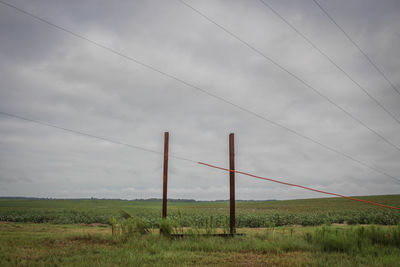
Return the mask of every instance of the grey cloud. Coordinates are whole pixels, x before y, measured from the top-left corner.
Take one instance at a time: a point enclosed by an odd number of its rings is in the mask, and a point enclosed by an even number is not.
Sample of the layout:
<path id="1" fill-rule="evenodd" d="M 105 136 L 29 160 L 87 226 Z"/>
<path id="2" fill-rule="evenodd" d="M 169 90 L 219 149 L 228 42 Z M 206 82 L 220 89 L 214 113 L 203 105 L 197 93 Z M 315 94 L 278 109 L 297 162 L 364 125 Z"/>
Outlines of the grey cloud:
<path id="1" fill-rule="evenodd" d="M 394 181 L 272 125 L 138 65 L 34 20 L 5 6 L 0 6 L 0 104 L 1 110 L 108 138 L 161 151 L 164 131 L 171 131 L 170 153 L 227 167 L 227 137 L 230 132 L 236 133 L 237 168 L 251 173 L 348 195 L 398 193 L 400 185 Z M 13 4 L 162 70 L 291 128 L 400 178 L 400 152 L 389 146 L 294 79 L 177 1 L 128 1 L 124 2 L 96 1 L 21 1 Z M 109 197 L 136 198 L 161 197 L 162 156 L 150 154 L 38 125 L 0 116 L 0 194 L 53 197 Z M 187 1 L 296 74 L 396 144 L 400 144 L 399 125 L 384 113 L 353 84 L 258 1 Z M 400 98 L 316 7 L 311 1 L 270 1 L 271 5 L 327 53 L 400 119 Z M 396 85 L 400 85 L 398 28 L 400 21 L 398 1 L 324 1 L 320 1 L 372 57 Z M 186 162 L 170 159 L 170 198 L 227 199 L 227 173 Z M 238 198 L 269 199 L 316 197 L 320 195 L 238 175 L 237 182 Z"/>

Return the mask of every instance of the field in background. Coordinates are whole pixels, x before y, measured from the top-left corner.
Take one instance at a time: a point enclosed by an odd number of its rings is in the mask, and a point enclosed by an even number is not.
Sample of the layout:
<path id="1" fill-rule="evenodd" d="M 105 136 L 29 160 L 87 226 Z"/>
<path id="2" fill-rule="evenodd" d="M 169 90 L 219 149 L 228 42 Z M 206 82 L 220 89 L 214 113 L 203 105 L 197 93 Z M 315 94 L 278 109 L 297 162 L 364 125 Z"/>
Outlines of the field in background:
<path id="1" fill-rule="evenodd" d="M 237 227 L 265 227 L 291 225 L 309 226 L 336 223 L 396 225 L 400 223 L 400 212 L 398 211 L 340 198 L 323 198 L 319 199 L 290 200 L 284 201 L 238 202 L 236 206 Z M 118 217 L 122 210 L 143 219 L 149 227 L 158 227 L 161 214 L 161 201 L 155 201 L 99 200 L 95 199 L 79 200 L 41 200 L 19 199 L 0 199 L 0 221 L 66 224 L 72 224 L 83 223 L 87 224 L 96 223 L 108 224 L 111 216 Z M 183 226 L 201 226 L 211 219 L 218 228 L 223 226 L 229 213 L 229 205 L 227 201 L 215 202 L 168 201 L 168 216 L 173 219 L 178 219 Z M 386 196 L 379 196 L 357 197 L 367 200 L 400 208 L 400 195 L 388 195 Z"/>

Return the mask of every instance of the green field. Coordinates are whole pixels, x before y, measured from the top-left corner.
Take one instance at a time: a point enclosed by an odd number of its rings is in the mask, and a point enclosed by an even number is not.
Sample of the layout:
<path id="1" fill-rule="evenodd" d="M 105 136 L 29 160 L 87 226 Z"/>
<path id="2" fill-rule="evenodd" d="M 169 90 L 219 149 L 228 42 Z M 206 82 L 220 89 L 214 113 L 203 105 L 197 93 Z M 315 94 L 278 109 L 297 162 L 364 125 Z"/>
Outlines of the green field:
<path id="1" fill-rule="evenodd" d="M 364 203 L 341 198 L 324 198 L 320 199 L 313 199 L 257 202 L 253 201 L 236 203 L 237 227 L 268 227 L 273 226 L 296 225 L 308 226 L 335 223 L 396 225 L 400 223 L 400 211 L 379 207 Z M 161 215 L 161 201 L 93 200 L 39 200 L 17 199 L 0 199 L 0 221 L 67 224 L 86 223 L 99 223 L 108 224 L 111 216 L 118 216 L 122 210 L 146 220 L 149 227 L 158 227 L 159 220 Z M 216 225 L 222 227 L 229 212 L 229 202 L 189 202 L 169 201 L 168 206 L 168 215 L 173 219 L 179 218 L 183 226 L 202 225 L 213 216 Z M 388 196 L 379 196 L 357 197 L 359 198 L 392 206 L 400 207 L 400 195 L 390 195 Z"/>
<path id="2" fill-rule="evenodd" d="M 169 219 L 166 223 L 173 233 L 187 233 L 186 237 L 176 238 L 159 234 L 161 207 L 161 201 L 85 200 L 50 200 L 0 199 L 0 266 L 261 266 L 400 266 L 400 212 L 344 199 L 332 198 L 299 200 L 255 202 L 237 202 L 237 232 L 245 235 L 226 238 L 202 235 L 206 233 L 222 233 L 227 231 L 228 202 L 182 202 L 170 201 L 168 207 Z M 393 206 L 400 207 L 400 195 L 359 197 L 363 199 Z M 124 212 L 135 216 L 129 219 L 122 219 Z M 136 229 L 145 229 L 142 234 Z"/>

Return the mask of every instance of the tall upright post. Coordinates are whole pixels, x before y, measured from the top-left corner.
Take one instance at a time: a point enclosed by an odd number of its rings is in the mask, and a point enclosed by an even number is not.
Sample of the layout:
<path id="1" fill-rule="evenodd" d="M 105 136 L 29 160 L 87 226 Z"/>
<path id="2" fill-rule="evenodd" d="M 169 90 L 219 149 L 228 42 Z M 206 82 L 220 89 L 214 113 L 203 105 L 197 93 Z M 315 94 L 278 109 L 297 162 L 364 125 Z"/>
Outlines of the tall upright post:
<path id="1" fill-rule="evenodd" d="M 229 134 L 229 167 L 231 171 L 229 172 L 230 182 L 230 234 L 232 235 L 236 233 L 235 224 L 235 174 L 236 173 L 231 170 L 235 170 L 235 162 L 234 157 L 235 159 L 234 146 L 234 133 Z"/>
<path id="2" fill-rule="evenodd" d="M 168 168 L 168 154 L 169 136 L 169 132 L 165 132 L 164 135 L 164 155 L 163 174 L 163 193 L 162 212 L 162 217 L 163 219 L 167 217 L 167 188 Z"/>

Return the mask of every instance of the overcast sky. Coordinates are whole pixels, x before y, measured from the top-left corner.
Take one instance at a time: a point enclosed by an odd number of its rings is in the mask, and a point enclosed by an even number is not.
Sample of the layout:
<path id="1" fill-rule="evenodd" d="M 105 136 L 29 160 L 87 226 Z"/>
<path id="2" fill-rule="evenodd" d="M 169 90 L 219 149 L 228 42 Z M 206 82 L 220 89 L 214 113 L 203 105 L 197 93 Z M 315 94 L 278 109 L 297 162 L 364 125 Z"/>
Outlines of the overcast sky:
<path id="1" fill-rule="evenodd" d="M 236 168 L 254 174 L 344 195 L 395 194 L 400 193 L 400 183 L 283 129 L 144 67 L 32 18 L 0 3 L 0 111 L 158 151 L 163 150 L 163 132 L 170 131 L 170 152 L 175 155 L 228 168 L 228 134 L 234 131 L 236 142 Z M 147 0 L 137 1 L 91 1 L 13 0 L 12 4 L 49 21 L 140 61 L 274 121 L 400 179 L 400 151 L 388 144 L 310 89 L 237 40 L 178 1 Z M 17 119 L 0 115 L 0 196 L 25 196 L 71 198 L 77 197 L 122 198 L 126 199 L 162 197 L 162 155 L 149 153 Z M 188 1 L 188 3 L 302 79 L 392 143 L 400 147 L 400 124 L 388 115 L 357 86 L 278 17 L 258 1 Z M 342 68 L 396 117 L 400 120 L 400 97 L 345 36 L 311 0 L 265 0 Z M 400 2 L 396 0 L 339 0 L 335 1 L 319 0 L 321 4 L 351 36 L 395 85 L 400 89 Z M 189 162 L 170 158 L 168 198 L 228 199 L 228 173 Z M 325 196 L 316 193 L 244 176 L 236 175 L 236 199 L 287 199 Z"/>

